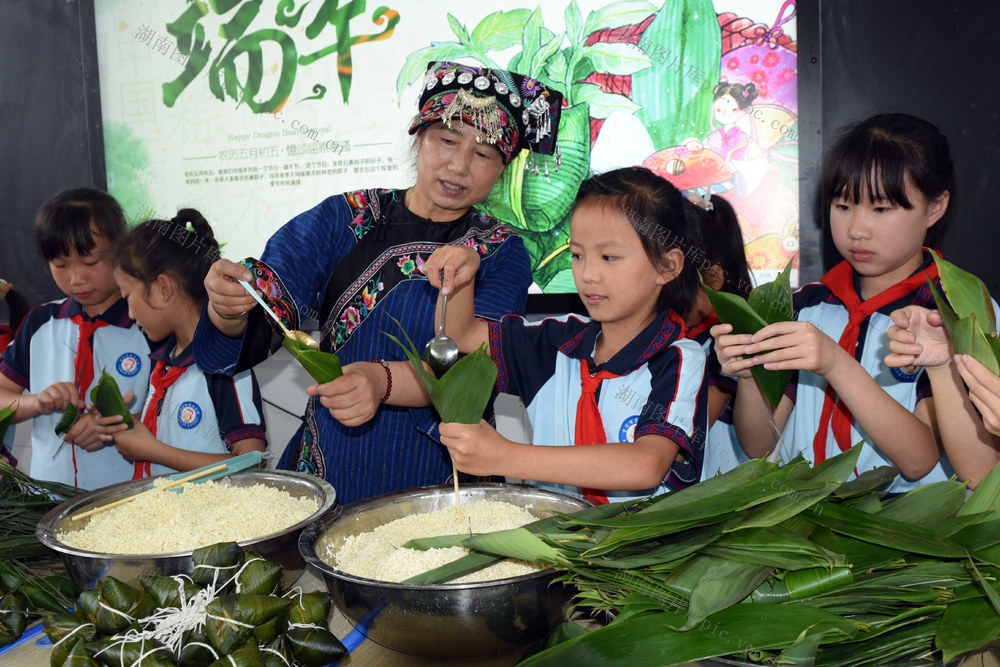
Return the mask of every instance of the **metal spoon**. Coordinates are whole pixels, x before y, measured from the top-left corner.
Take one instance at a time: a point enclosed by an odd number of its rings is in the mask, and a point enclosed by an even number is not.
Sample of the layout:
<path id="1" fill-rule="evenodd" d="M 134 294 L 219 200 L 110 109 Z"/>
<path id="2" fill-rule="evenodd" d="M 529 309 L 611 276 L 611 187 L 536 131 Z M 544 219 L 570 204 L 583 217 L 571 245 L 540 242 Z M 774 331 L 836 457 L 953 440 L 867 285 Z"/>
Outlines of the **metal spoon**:
<path id="1" fill-rule="evenodd" d="M 245 289 L 263 308 L 267 313 L 279 326 L 285 335 L 311 348 L 319 350 L 319 346 L 318 342 L 305 332 L 297 330 L 289 330 L 280 319 L 267 304 L 247 282 L 242 280 L 237 280 Z"/>
<path id="2" fill-rule="evenodd" d="M 444 334 L 447 295 L 441 293 L 441 319 L 437 334 L 425 345 L 424 357 L 438 378 L 457 361 L 459 352 L 457 344 L 454 340 Z"/>

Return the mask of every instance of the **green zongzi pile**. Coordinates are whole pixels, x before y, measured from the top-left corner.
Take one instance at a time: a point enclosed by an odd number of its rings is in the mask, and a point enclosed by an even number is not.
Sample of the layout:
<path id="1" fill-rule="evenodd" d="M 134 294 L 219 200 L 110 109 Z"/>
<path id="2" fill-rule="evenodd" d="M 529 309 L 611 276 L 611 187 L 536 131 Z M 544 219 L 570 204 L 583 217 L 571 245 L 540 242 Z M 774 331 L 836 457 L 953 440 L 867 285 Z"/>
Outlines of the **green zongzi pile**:
<path id="1" fill-rule="evenodd" d="M 50 616 L 45 623 L 45 631 L 54 644 L 50 664 L 54 667 L 101 664 L 112 666 L 141 664 L 162 667 L 178 665 L 204 666 L 299 665 L 321 667 L 344 659 L 348 651 L 326 627 L 331 604 L 329 593 L 303 593 L 296 589 L 283 593 L 280 589 L 281 567 L 234 543 L 222 543 L 194 551 L 192 576 L 145 576 L 136 588 L 108 576 L 97 589 L 80 593 L 76 611 Z M 4 617 L 0 608 L 0 624 Z"/>

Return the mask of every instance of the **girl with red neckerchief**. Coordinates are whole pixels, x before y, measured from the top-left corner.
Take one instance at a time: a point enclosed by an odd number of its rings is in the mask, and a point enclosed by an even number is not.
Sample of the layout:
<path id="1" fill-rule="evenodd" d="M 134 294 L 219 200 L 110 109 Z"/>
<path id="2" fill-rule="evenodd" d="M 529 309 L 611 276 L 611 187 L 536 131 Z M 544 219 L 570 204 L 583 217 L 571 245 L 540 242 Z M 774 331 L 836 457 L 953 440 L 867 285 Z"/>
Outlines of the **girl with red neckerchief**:
<path id="1" fill-rule="evenodd" d="M 825 163 L 822 191 L 830 206 L 830 232 L 843 260 L 816 283 L 803 286 L 792 299 L 797 319 L 770 325 L 751 335 L 732 335 L 728 323 L 713 327 L 717 353 L 724 372 L 739 377 L 733 417 L 740 444 L 747 454 L 756 458 L 772 451 L 782 430 L 780 458 L 786 461 L 800 453 L 814 464 L 863 442 L 856 474 L 883 465 L 894 465 L 900 472 L 888 490 L 902 493 L 920 484 L 949 478 L 954 471 L 943 452 L 953 445 L 991 437 L 980 424 L 970 420 L 943 424 L 933 396 L 937 391 L 922 367 L 890 368 L 883 360 L 889 352 L 886 332 L 892 324 L 891 313 L 909 305 L 934 307 L 927 280 L 938 278 L 929 248 L 936 245 L 946 224 L 955 180 L 947 139 L 931 123 L 906 114 L 877 115 L 849 128 L 834 144 Z M 774 411 L 749 375 L 754 364 L 769 370 L 796 371 L 785 395 Z"/>

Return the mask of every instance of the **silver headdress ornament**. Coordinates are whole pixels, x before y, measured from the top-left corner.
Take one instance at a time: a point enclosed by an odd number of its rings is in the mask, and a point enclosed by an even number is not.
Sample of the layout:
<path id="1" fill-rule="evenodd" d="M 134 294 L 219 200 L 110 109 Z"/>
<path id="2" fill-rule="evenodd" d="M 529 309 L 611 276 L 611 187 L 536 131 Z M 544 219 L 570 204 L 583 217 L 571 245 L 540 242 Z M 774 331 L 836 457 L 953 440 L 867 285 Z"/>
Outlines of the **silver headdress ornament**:
<path id="1" fill-rule="evenodd" d="M 496 144 L 502 136 L 502 123 L 501 112 L 497 104 L 496 98 L 492 96 L 481 96 L 473 94 L 464 89 L 459 89 L 453 99 L 442 113 L 441 118 L 449 129 L 453 129 L 452 120 L 456 113 L 459 117 L 460 124 L 464 124 L 463 114 L 468 115 L 476 128 L 476 141 L 482 144 L 484 137 L 488 144 Z"/>
<path id="2" fill-rule="evenodd" d="M 711 200 L 711 193 L 707 190 L 703 193 L 695 190 L 692 197 L 692 202 L 701 208 L 706 211 L 714 211 L 714 205 Z"/>

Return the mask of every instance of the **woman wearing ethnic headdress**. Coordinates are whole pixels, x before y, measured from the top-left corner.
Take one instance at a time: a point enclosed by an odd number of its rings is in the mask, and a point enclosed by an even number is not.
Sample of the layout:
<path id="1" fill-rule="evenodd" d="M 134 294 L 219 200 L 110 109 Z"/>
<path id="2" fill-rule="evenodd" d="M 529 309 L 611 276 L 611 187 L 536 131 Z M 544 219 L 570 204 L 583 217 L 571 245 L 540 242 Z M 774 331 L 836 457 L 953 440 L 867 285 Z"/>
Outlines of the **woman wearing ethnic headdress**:
<path id="1" fill-rule="evenodd" d="M 508 313 L 522 313 L 531 276 L 529 257 L 522 241 L 501 222 L 473 207 L 486 198 L 509 163 L 523 148 L 550 155 L 554 152 L 562 95 L 526 77 L 506 71 L 432 62 L 425 74 L 419 112 L 409 129 L 416 151 L 416 184 L 404 190 L 369 189 L 332 196 L 288 222 L 269 239 L 261 259 L 236 263 L 219 259 L 204 282 L 210 298 L 193 343 L 197 362 L 206 372 L 236 373 L 263 360 L 281 344 L 280 332 L 235 279 L 252 281 L 289 328 L 297 330 L 302 317 L 314 307 L 319 313 L 321 350 L 335 352 L 344 366 L 344 376 L 330 383 L 310 387 L 305 422 L 291 440 L 278 466 L 322 476 L 336 487 L 339 502 L 346 503 L 397 490 L 445 482 L 452 471 L 449 458 L 439 441 L 435 417 L 430 409 L 395 407 L 404 386 L 420 383 L 397 382 L 394 397 L 392 377 L 413 373 L 401 350 L 384 332 L 399 334 L 394 317 L 419 344 L 433 336 L 436 293 L 420 271 L 425 260 L 442 244 L 461 244 L 477 249 L 482 259 L 476 278 L 475 315 L 493 321 Z"/>

